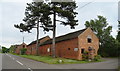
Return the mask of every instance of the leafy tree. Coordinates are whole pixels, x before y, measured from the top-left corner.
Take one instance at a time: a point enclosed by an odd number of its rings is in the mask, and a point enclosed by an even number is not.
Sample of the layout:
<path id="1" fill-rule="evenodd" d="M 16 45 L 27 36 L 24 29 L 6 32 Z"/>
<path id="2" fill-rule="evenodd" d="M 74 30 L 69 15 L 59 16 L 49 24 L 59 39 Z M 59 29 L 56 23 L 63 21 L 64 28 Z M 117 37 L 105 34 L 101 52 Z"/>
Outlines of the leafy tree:
<path id="1" fill-rule="evenodd" d="M 111 36 L 107 38 L 109 40 L 105 41 L 104 46 L 105 47 L 101 47 L 99 50 L 100 54 L 104 57 L 118 57 L 118 52 L 119 54 L 118 47 L 120 44 L 119 44 L 117 40 L 116 42 L 116 39 Z"/>
<path id="2" fill-rule="evenodd" d="M 38 42 L 39 34 L 39 29 L 41 26 L 44 30 L 45 31 L 49 31 L 47 27 L 45 26 L 48 26 L 48 22 L 50 25 L 51 23 L 50 17 L 48 12 L 47 14 L 47 10 L 49 10 L 48 4 L 47 6 L 45 3 L 41 2 L 33 2 L 31 3 L 27 3 L 27 6 L 25 10 L 25 16 L 23 20 L 25 23 L 20 23 L 20 25 L 13 25 L 17 28 L 20 29 L 20 32 L 26 32 L 30 33 L 30 29 L 31 30 L 34 28 L 36 28 L 37 32 L 37 36 L 36 47 L 36 51 L 37 53 L 36 54 L 38 55 L 38 49 L 39 45 L 38 47 L 39 40 Z"/>
<path id="3" fill-rule="evenodd" d="M 3 46 L 2 47 L 2 53 L 5 53 L 9 52 L 9 49 Z"/>
<path id="4" fill-rule="evenodd" d="M 117 43 L 118 45 L 117 44 L 118 49 L 118 53 L 120 57 L 120 21 L 118 21 L 118 32 L 116 40 L 118 41 Z"/>
<path id="5" fill-rule="evenodd" d="M 91 21 L 86 21 L 85 26 L 88 27 L 92 28 L 93 32 L 96 34 L 99 39 L 102 45 L 104 43 L 103 39 L 104 41 L 106 37 L 110 36 L 110 33 L 112 29 L 112 26 L 108 26 L 108 24 L 106 18 L 102 16 L 98 16 L 98 19 L 90 20 Z"/>
<path id="6" fill-rule="evenodd" d="M 9 49 L 10 54 L 11 53 L 15 53 L 15 48 L 16 50 L 17 45 L 11 45 Z"/>
<path id="7" fill-rule="evenodd" d="M 118 31 L 117 38 L 116 38 L 120 43 L 120 31 Z"/>
<path id="8" fill-rule="evenodd" d="M 27 50 L 26 48 L 24 48 L 20 49 L 21 53 L 19 54 L 24 55 L 25 55 Z"/>
<path id="9" fill-rule="evenodd" d="M 118 21 L 118 34 L 116 39 L 120 42 L 120 21 Z"/>
<path id="10" fill-rule="evenodd" d="M 51 2 L 46 5 L 48 5 L 50 9 L 48 11 L 49 15 L 53 15 L 53 26 L 52 24 L 53 28 L 53 34 L 52 49 L 52 56 L 55 57 L 56 57 L 55 52 L 55 43 L 56 29 L 56 23 L 59 22 L 61 22 L 59 23 L 63 25 L 67 26 L 65 25 L 70 25 L 72 30 L 73 29 L 74 29 L 77 24 L 76 22 L 78 22 L 78 20 L 75 20 L 75 18 L 77 14 L 77 12 L 75 12 L 75 10 L 77 7 L 75 1 L 69 2 L 54 2 L 51 0 Z M 58 20 L 60 19 L 59 18 L 64 19 L 65 20 Z M 56 17 L 60 17 L 58 18 Z"/>
<path id="11" fill-rule="evenodd" d="M 118 45 L 115 39 L 110 35 L 112 28 L 112 26 L 109 26 L 105 17 L 101 16 L 98 16 L 98 19 L 90 20 L 91 21 L 86 21 L 85 26 L 87 27 L 91 27 L 93 31 L 97 36 L 98 37 L 101 44 L 100 46 L 99 53 L 100 54 L 102 55 L 100 56 L 110 56 L 108 57 L 113 56 L 111 57 L 116 56 L 117 56 L 118 52 L 117 53 L 118 49 L 117 51 L 118 47 L 115 47 Z"/>

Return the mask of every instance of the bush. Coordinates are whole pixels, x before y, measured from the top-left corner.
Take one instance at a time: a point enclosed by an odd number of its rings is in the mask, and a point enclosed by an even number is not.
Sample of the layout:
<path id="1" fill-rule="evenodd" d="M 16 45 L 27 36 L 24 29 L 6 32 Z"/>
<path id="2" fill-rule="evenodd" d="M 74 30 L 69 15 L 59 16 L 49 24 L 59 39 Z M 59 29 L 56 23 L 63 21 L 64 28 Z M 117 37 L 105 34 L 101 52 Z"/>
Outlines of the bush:
<path id="1" fill-rule="evenodd" d="M 98 55 L 99 54 L 103 57 L 118 57 L 120 53 L 120 42 L 119 42 L 112 37 L 109 37 L 109 40 L 105 40 L 104 43 L 105 44 L 100 45 L 100 47 L 98 51 Z"/>
<path id="2" fill-rule="evenodd" d="M 2 47 L 2 53 L 6 53 L 9 52 L 9 49 L 5 47 Z"/>
<path id="3" fill-rule="evenodd" d="M 82 56 L 83 58 L 83 60 L 88 60 L 88 52 L 84 52 Z"/>
<path id="4" fill-rule="evenodd" d="M 99 61 L 102 57 L 100 55 L 96 55 L 94 58 L 94 61 Z"/>
<path id="5" fill-rule="evenodd" d="M 25 55 L 27 50 L 26 48 L 22 48 L 20 51 L 22 52 L 19 54 L 24 55 Z"/>

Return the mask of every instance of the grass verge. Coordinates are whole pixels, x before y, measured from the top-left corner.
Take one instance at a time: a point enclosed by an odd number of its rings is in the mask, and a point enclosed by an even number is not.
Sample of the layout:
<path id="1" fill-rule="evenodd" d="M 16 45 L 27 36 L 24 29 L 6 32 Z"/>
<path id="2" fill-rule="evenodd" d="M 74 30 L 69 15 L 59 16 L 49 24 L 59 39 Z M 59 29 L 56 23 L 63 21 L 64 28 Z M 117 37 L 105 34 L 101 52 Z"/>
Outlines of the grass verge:
<path id="1" fill-rule="evenodd" d="M 50 64 L 76 64 L 87 63 L 96 62 L 100 62 L 104 60 L 92 61 L 91 62 L 87 61 L 75 60 L 71 59 L 59 58 L 53 58 L 50 56 L 41 56 L 27 55 L 16 55 L 18 56 L 19 56 L 30 59 L 42 62 Z M 17 54 L 13 54 L 15 55 Z M 61 60 L 63 61 L 60 61 Z"/>

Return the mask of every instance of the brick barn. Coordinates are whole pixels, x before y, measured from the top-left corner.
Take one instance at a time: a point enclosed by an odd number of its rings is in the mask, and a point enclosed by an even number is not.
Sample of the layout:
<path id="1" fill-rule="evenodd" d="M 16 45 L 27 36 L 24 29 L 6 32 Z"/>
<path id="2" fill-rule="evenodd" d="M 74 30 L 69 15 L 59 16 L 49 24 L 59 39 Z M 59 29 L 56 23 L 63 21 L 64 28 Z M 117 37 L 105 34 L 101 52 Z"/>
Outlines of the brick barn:
<path id="1" fill-rule="evenodd" d="M 57 37 L 56 38 L 56 48 L 55 46 L 56 51 L 55 52 L 57 57 L 67 58 L 81 60 L 84 58 L 82 56 L 84 52 L 90 52 L 90 54 L 93 58 L 96 54 L 97 56 L 97 54 L 99 47 L 99 40 L 96 35 L 95 35 L 91 29 L 92 28 L 85 28 L 87 29 L 83 29 L 75 32 L 69 33 L 68 34 Z M 39 49 L 39 54 L 42 55 L 51 55 L 52 51 L 51 53 L 52 41 L 52 39 L 50 39 L 44 42 L 45 43 L 40 44 Z"/>
<path id="2" fill-rule="evenodd" d="M 21 49 L 23 48 L 27 48 L 27 45 L 24 43 L 23 43 L 19 45 L 18 44 L 15 50 L 16 55 L 17 54 L 21 54 Z"/>
<path id="3" fill-rule="evenodd" d="M 29 55 L 36 55 L 36 40 L 27 45 L 27 49 L 26 54 Z M 49 36 L 45 36 L 45 37 L 39 39 L 39 43 L 41 43 L 41 44 L 50 39 L 50 37 Z"/>

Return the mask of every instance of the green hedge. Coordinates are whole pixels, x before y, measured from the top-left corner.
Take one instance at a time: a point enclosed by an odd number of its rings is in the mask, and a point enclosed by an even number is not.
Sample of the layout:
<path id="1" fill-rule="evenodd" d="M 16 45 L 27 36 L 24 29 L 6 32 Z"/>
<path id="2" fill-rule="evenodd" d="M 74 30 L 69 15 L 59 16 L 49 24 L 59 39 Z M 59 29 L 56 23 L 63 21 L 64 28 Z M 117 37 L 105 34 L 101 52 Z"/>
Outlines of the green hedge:
<path id="1" fill-rule="evenodd" d="M 22 52 L 19 54 L 24 55 L 25 55 L 27 50 L 26 48 L 22 48 L 20 51 Z"/>

